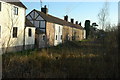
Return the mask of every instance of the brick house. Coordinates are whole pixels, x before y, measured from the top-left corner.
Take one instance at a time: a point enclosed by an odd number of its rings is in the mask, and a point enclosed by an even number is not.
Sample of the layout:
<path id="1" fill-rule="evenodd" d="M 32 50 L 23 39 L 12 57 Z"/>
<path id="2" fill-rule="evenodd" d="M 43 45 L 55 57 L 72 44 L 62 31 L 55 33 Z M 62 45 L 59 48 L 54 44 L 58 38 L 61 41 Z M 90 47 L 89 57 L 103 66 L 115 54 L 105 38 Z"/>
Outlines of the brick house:
<path id="1" fill-rule="evenodd" d="M 39 48 L 44 47 L 51 46 L 55 46 L 68 40 L 72 41 L 73 40 L 79 41 L 83 39 L 84 39 L 84 37 L 85 31 L 83 27 L 76 22 L 76 24 L 74 24 L 74 19 L 71 19 L 71 22 L 68 22 L 68 16 L 64 16 L 64 20 L 53 16 L 48 14 L 48 10 L 45 5 L 42 9 L 41 7 L 41 11 L 35 10 L 35 9 L 33 10 L 26 16 L 29 21 L 34 25 L 36 29 L 36 32 L 35 36 L 36 34 L 35 44 L 38 46 L 35 46 Z"/>

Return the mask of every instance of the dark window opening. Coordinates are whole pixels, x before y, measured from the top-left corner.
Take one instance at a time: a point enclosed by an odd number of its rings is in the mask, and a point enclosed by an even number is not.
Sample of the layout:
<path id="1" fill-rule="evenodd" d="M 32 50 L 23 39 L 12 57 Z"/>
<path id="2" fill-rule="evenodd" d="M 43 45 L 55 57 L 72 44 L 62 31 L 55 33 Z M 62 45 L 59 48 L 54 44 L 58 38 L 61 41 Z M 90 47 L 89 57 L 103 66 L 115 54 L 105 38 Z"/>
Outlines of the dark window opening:
<path id="1" fill-rule="evenodd" d="M 33 36 L 32 35 L 32 30 L 30 28 L 28 32 L 29 37 Z"/>
<path id="2" fill-rule="evenodd" d="M 14 7 L 14 15 L 18 15 L 18 8 L 16 7 Z"/>
<path id="3" fill-rule="evenodd" d="M 56 36 L 56 41 L 57 39 L 57 34 Z"/>
<path id="4" fill-rule="evenodd" d="M 62 34 L 61 36 L 61 41 L 62 39 Z"/>
<path id="5" fill-rule="evenodd" d="M 17 27 L 13 27 L 13 38 L 17 38 Z"/>
<path id="6" fill-rule="evenodd" d="M 1 10 L 1 1 L 0 3 L 0 12 Z"/>
<path id="7" fill-rule="evenodd" d="M 43 39 L 45 42 L 45 35 L 43 35 Z"/>

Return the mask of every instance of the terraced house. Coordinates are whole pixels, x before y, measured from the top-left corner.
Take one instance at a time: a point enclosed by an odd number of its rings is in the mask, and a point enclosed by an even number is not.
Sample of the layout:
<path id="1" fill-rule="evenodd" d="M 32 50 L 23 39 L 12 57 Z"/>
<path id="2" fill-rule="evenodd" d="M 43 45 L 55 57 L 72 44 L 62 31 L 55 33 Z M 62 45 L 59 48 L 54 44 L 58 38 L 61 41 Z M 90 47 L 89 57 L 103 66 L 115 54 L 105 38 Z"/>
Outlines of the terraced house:
<path id="1" fill-rule="evenodd" d="M 77 20 L 75 24 L 74 23 L 74 19 L 71 19 L 71 22 L 68 22 L 68 18 L 67 14 L 65 17 L 64 15 L 64 20 L 53 16 L 48 14 L 48 10 L 46 6 L 45 6 L 41 8 L 41 11 L 35 10 L 35 9 L 33 10 L 26 16 L 29 21 L 34 25 L 36 29 L 35 40 L 36 47 L 40 48 L 43 47 L 51 46 L 55 46 L 66 41 L 70 40 L 70 41 L 74 40 L 79 41 L 85 38 L 85 31 L 83 27 L 80 24 L 79 25 Z"/>
<path id="2" fill-rule="evenodd" d="M 27 49 L 34 48 L 34 42 L 35 34 L 35 30 L 34 25 L 31 24 L 33 23 L 28 22 L 30 21 L 25 18 L 26 16 L 26 10 L 27 8 L 18 0 L 14 0 L 18 2 L 6 2 L 11 0 L 0 0 L 0 49 L 2 52 L 6 52 L 7 50 L 7 52 L 22 51 L 23 49 Z"/>

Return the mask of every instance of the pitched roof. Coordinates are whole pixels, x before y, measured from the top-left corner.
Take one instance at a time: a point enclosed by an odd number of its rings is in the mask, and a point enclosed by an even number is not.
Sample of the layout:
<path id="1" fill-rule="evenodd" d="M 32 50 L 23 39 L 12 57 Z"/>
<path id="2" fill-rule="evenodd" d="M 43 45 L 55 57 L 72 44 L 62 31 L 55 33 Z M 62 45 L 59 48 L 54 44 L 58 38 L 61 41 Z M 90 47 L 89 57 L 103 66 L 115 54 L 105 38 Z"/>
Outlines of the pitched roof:
<path id="1" fill-rule="evenodd" d="M 73 28 L 81 29 L 85 29 L 83 27 L 78 24 L 74 24 L 70 22 L 68 22 L 62 19 L 55 17 L 51 15 L 47 14 L 44 13 L 34 9 L 34 11 L 35 11 L 39 14 L 40 14 L 42 18 L 49 22 L 50 22 L 62 25 L 69 26 Z"/>
<path id="2" fill-rule="evenodd" d="M 35 27 L 26 17 L 25 22 L 25 26 L 28 27 Z"/>
<path id="3" fill-rule="evenodd" d="M 22 7 L 26 9 L 28 8 L 19 0 L 0 0 L 11 4 L 17 5 L 16 6 Z"/>

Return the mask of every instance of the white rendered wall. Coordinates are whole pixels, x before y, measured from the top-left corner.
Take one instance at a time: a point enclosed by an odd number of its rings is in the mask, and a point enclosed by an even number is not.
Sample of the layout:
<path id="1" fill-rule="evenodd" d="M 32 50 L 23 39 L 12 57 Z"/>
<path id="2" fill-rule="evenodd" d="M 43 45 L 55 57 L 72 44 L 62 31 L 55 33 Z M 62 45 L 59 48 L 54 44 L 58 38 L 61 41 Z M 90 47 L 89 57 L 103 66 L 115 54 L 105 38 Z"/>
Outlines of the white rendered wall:
<path id="1" fill-rule="evenodd" d="M 33 27 L 34 28 L 30 27 L 26 27 L 25 32 L 25 45 L 32 45 L 30 44 L 34 45 L 35 43 L 35 28 Z M 29 34 L 29 30 L 30 28 L 32 33 L 30 34 L 32 34 L 31 37 L 27 34 Z"/>
<path id="2" fill-rule="evenodd" d="M 0 39 L 1 45 L 0 47 L 4 47 L 2 48 L 7 47 L 22 46 L 23 44 L 24 33 L 25 19 L 25 13 L 26 15 L 25 11 L 25 8 L 24 8 L 17 6 L 15 7 L 18 7 L 18 15 L 14 15 L 14 8 L 12 8 L 16 5 L 12 5 L 8 3 L 0 1 L 1 3 L 0 19 L 1 33 L 1 37 Z M 13 32 L 13 29 L 12 31 L 13 27 L 17 27 L 18 29 L 18 31 L 17 38 L 13 38 L 12 36 Z M 9 46 L 7 46 L 8 41 L 10 41 L 9 44 Z"/>
<path id="3" fill-rule="evenodd" d="M 62 43 L 62 38 L 61 40 L 63 26 L 61 25 L 55 24 L 55 34 L 54 38 L 55 36 L 54 40 L 55 38 L 54 44 L 55 46 L 61 43 Z M 57 36 L 57 41 L 56 38 L 56 34 Z"/>

